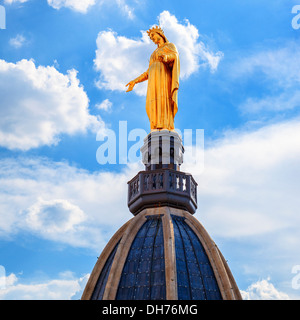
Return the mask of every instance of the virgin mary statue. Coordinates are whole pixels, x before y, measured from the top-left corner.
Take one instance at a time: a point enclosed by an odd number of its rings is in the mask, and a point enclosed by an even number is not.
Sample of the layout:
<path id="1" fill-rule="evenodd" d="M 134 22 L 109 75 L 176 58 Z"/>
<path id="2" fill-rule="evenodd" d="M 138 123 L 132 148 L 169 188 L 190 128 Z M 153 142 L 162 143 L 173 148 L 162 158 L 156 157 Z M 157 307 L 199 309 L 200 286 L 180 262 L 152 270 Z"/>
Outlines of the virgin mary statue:
<path id="1" fill-rule="evenodd" d="M 151 131 L 161 130 L 166 129 L 172 131 L 174 130 L 174 118 L 178 109 L 178 101 L 177 94 L 179 86 L 179 79 L 180 67 L 179 56 L 175 45 L 169 42 L 164 34 L 163 30 L 159 27 L 154 27 L 147 31 L 147 32 L 151 40 L 157 45 L 157 49 L 151 54 L 148 70 L 138 77 L 127 84 L 128 88 L 127 92 L 131 91 L 135 84 L 148 80 L 148 84 L 146 102 L 146 111 L 150 121 Z"/>

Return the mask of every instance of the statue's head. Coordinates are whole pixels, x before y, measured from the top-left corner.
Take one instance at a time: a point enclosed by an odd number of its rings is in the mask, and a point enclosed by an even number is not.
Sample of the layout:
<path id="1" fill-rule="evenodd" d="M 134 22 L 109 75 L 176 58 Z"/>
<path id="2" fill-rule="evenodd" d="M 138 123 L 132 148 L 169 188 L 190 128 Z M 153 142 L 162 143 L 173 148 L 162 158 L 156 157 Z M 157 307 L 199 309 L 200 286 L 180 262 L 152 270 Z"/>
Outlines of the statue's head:
<path id="1" fill-rule="evenodd" d="M 152 28 L 147 31 L 148 35 L 153 42 L 153 38 L 154 34 L 158 34 L 164 41 L 166 43 L 168 43 L 169 42 L 164 34 L 163 30 L 158 26 L 156 26 Z"/>

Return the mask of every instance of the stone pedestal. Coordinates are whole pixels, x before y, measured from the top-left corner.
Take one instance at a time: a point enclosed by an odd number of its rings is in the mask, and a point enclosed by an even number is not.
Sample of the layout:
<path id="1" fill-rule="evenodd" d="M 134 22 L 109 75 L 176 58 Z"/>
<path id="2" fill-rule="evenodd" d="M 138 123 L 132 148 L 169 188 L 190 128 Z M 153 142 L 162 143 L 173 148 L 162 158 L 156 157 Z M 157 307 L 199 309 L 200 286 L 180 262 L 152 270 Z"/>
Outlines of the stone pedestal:
<path id="1" fill-rule="evenodd" d="M 144 139 L 144 144 L 141 149 L 143 162 L 145 166 L 145 170 L 138 173 L 133 179 L 128 182 L 128 206 L 130 211 L 135 215 L 147 208 L 167 206 L 185 210 L 194 215 L 197 208 L 197 184 L 191 175 L 180 171 L 180 166 L 183 162 L 184 149 L 180 135 L 176 132 L 165 130 L 162 131 L 152 132 Z"/>
<path id="2" fill-rule="evenodd" d="M 144 139 L 144 144 L 141 148 L 142 158 L 146 170 L 152 170 L 166 168 L 178 170 L 180 166 L 183 162 L 183 156 L 184 150 L 182 142 L 180 135 L 176 132 L 165 130 L 160 131 L 152 132 Z"/>

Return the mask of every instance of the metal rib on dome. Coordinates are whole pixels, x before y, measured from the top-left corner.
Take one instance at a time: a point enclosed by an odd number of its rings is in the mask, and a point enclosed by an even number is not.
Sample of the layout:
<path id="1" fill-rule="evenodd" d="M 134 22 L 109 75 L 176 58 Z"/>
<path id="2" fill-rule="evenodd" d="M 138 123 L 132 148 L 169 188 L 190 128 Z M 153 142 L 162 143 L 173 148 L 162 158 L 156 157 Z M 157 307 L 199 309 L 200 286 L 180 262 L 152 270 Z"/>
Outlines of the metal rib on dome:
<path id="1" fill-rule="evenodd" d="M 116 233 L 102 253 L 90 277 L 83 294 L 82 299 L 124 300 L 176 300 L 180 299 L 195 300 L 204 300 L 219 299 L 230 300 L 241 299 L 240 294 L 227 264 L 217 247 L 198 220 L 186 211 L 168 207 L 145 209 L 132 219 Z"/>
<path id="2" fill-rule="evenodd" d="M 102 270 L 94 290 L 91 300 L 102 300 L 109 273 L 110 271 L 113 260 L 118 247 L 119 241 L 109 256 Z"/>

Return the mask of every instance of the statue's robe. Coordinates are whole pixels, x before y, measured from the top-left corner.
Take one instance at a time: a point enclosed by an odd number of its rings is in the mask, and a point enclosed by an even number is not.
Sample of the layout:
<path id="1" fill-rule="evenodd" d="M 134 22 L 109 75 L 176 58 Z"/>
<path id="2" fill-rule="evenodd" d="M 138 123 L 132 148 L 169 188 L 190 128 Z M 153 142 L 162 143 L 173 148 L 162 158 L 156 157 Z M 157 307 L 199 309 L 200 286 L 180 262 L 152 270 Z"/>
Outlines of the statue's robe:
<path id="1" fill-rule="evenodd" d="M 179 86 L 179 81 L 180 65 L 178 52 L 174 44 L 170 43 L 166 43 L 162 46 L 157 48 L 151 55 L 149 65 L 149 69 L 139 77 L 140 82 L 148 79 L 148 85 L 146 103 L 146 109 L 148 117 L 149 117 L 151 130 L 162 130 L 160 129 L 174 130 L 174 118 L 178 109 L 178 101 L 177 94 Z M 162 53 L 167 60 L 168 61 L 163 61 L 163 57 L 159 57 L 158 53 Z"/>

